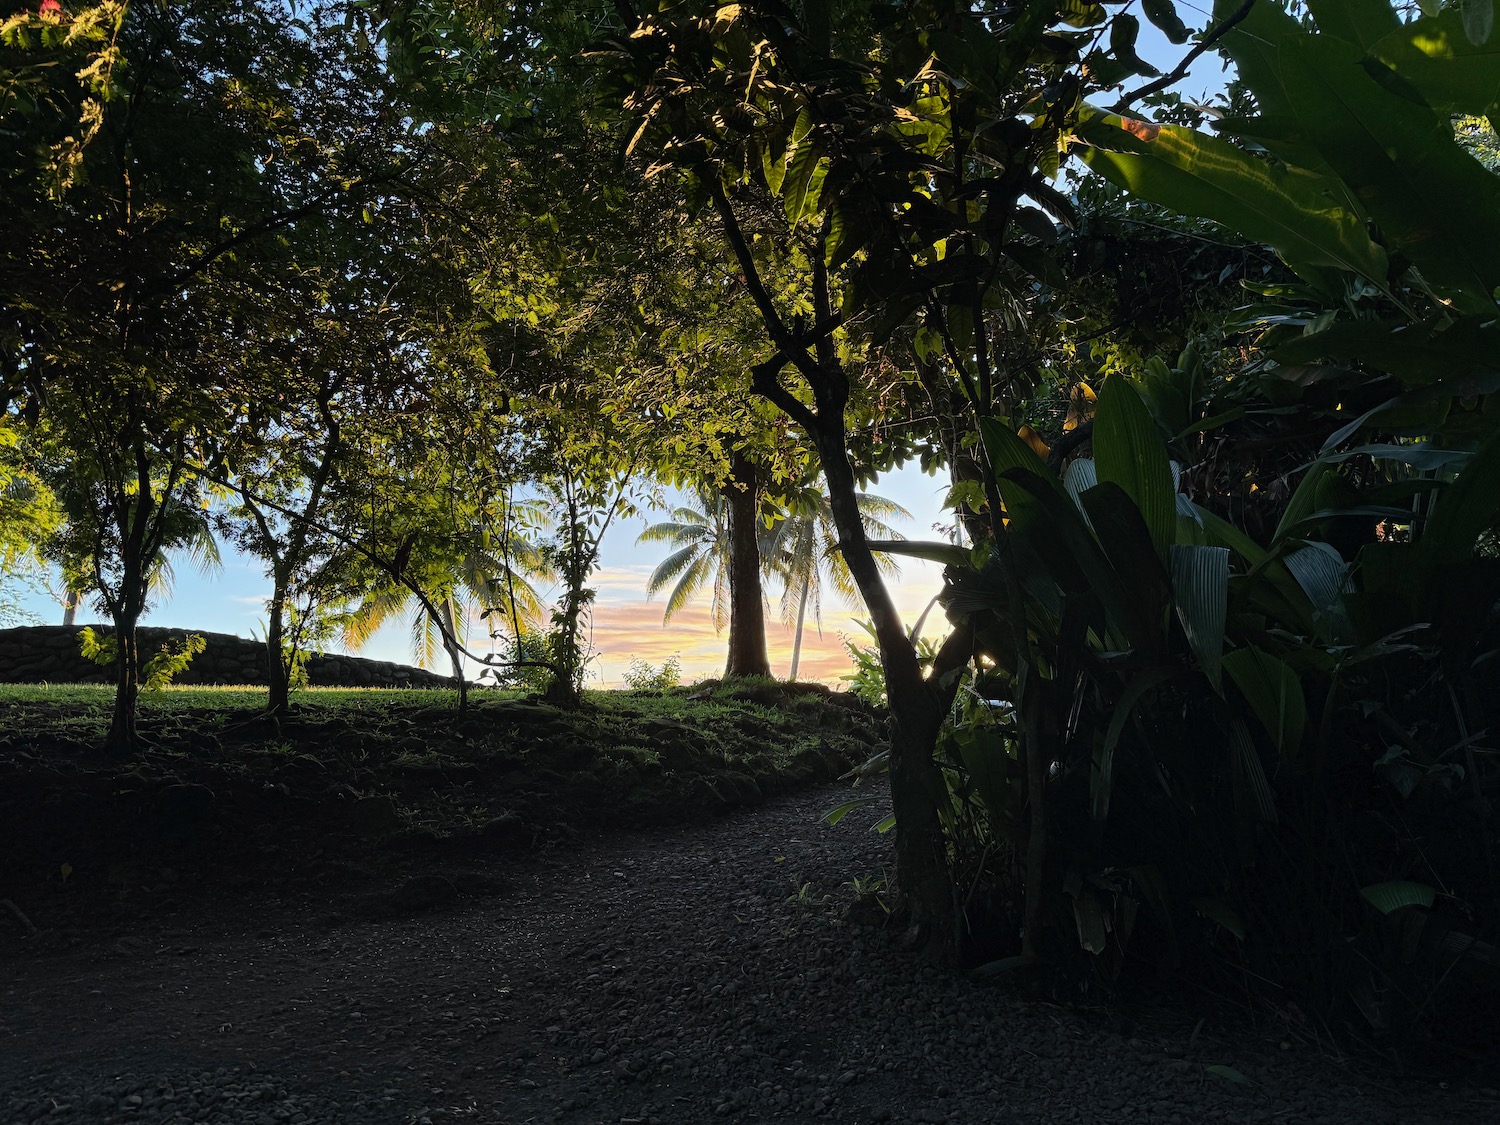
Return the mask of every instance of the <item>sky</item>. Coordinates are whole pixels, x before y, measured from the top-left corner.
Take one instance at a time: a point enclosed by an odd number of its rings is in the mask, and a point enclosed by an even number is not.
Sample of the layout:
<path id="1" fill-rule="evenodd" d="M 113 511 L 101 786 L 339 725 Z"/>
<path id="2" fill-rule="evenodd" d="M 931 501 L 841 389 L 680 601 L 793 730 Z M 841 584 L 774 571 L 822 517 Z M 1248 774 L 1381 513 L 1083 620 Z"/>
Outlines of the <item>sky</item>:
<path id="1" fill-rule="evenodd" d="M 634 659 L 658 667 L 676 655 L 684 683 L 716 676 L 724 669 L 727 638 L 713 629 L 708 596 L 688 606 L 663 625 L 664 593 L 648 601 L 645 590 L 650 572 L 671 550 L 670 545 L 634 542 L 647 523 L 667 519 L 665 510 L 616 523 L 606 533 L 600 554 L 605 563 L 588 582 L 598 593 L 586 637 L 592 657 L 585 682 L 587 687 L 618 687 Z M 261 563 L 224 545 L 223 568 L 204 574 L 183 561 L 176 564 L 172 593 L 147 613 L 143 624 L 264 637 L 264 603 L 271 587 Z M 851 665 L 841 639 L 847 635 L 866 645 L 870 641 L 855 620 L 866 614 L 825 597 L 821 632 L 809 619 L 805 629 L 798 678 L 837 685 Z M 886 476 L 870 491 L 901 503 L 915 518 L 889 521 L 908 539 L 942 539 L 951 522 L 941 511 L 946 482 L 909 467 Z M 915 622 L 941 587 L 941 567 L 918 560 L 902 559 L 900 575 L 890 581 L 894 599 L 908 625 Z M 356 655 L 402 663 L 413 662 L 408 626 L 397 621 L 382 628 Z M 773 674 L 783 677 L 789 672 L 793 631 L 780 623 L 779 590 L 769 589 L 767 640 Z M 40 591 L 22 599 L 22 606 L 48 625 L 62 621 L 62 606 Z M 475 652 L 488 651 L 485 624 L 474 620 L 468 646 Z M 944 630 L 941 611 L 933 610 L 925 635 L 940 636 Z M 81 625 L 95 620 L 86 605 L 77 618 Z"/>
<path id="2" fill-rule="evenodd" d="M 662 623 L 664 595 L 646 599 L 647 576 L 671 550 L 666 544 L 637 545 L 635 539 L 647 523 L 667 518 L 664 511 L 612 525 L 601 547 L 602 567 L 589 582 L 598 593 L 586 636 L 591 654 L 586 687 L 618 687 L 634 659 L 657 667 L 676 655 L 684 683 L 721 674 L 726 656 L 726 638 L 713 629 L 707 597 L 676 614 L 670 626 Z M 270 586 L 261 564 L 226 547 L 223 568 L 205 575 L 184 564 L 178 567 L 172 595 L 147 614 L 146 624 L 259 636 L 265 632 L 263 605 Z M 807 622 L 798 678 L 835 684 L 852 669 L 843 642 L 871 643 L 856 621 L 866 617 L 862 608 L 847 607 L 825 598 L 821 630 Z M 914 518 L 890 521 L 907 539 L 946 539 L 952 515 L 942 511 L 946 480 L 924 475 L 914 465 L 884 476 L 870 491 L 902 504 Z M 907 627 L 918 619 L 941 588 L 941 567 L 912 559 L 902 559 L 900 576 L 887 581 Z M 780 623 L 779 591 L 771 590 L 767 610 L 767 638 L 773 674 L 786 676 L 790 662 L 793 632 Z M 357 655 L 409 664 L 413 655 L 406 625 L 395 622 L 381 629 Z M 1224 81 L 1220 59 L 1210 51 L 1196 62 L 1187 79 L 1175 87 L 1188 98 L 1203 98 L 1222 89 Z M 1173 46 L 1143 18 L 1138 52 L 1166 72 L 1191 46 Z M 63 611 L 57 602 L 40 593 L 21 597 L 22 606 L 45 623 L 60 623 Z M 1178 11 L 1190 26 L 1207 24 L 1208 0 L 1200 7 L 1178 1 Z M 932 638 L 946 631 L 941 611 L 934 609 L 923 633 Z M 475 622 L 469 644 L 474 651 L 487 651 L 484 625 Z M 1131 90 L 1147 80 L 1137 77 L 1126 84 Z M 80 611 L 80 624 L 90 621 L 88 609 Z"/>

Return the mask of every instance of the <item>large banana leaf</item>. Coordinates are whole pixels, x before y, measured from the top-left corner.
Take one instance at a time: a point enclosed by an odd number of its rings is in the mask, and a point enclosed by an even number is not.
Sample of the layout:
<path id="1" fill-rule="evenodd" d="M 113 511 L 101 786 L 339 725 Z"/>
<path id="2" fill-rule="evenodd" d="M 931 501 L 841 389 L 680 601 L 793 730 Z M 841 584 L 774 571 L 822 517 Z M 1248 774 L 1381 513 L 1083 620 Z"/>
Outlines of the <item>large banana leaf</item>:
<path id="1" fill-rule="evenodd" d="M 1176 521 L 1175 487 L 1166 448 L 1153 417 L 1132 382 L 1117 375 L 1107 379 L 1099 396 L 1094 422 L 1093 443 L 1095 467 L 1100 482 L 1115 482 L 1136 506 L 1146 524 L 1158 558 L 1164 560 L 1175 535 Z"/>
<path id="2" fill-rule="evenodd" d="M 1397 28 L 1400 24 L 1388 0 L 1306 0 L 1306 7 L 1315 19 L 1319 34 L 1340 38 L 1366 49 Z"/>
<path id="3" fill-rule="evenodd" d="M 1076 134 L 1087 145 L 1079 154 L 1089 167 L 1137 196 L 1186 214 L 1212 219 L 1250 239 L 1273 246 L 1296 272 L 1315 280 L 1328 267 L 1352 271 L 1379 288 L 1386 288 L 1388 269 L 1384 250 L 1370 239 L 1362 218 L 1340 202 L 1342 188 L 1337 182 L 1302 169 L 1280 167 L 1254 157 L 1231 144 L 1187 128 L 1133 121 L 1086 106 Z"/>
<path id="4" fill-rule="evenodd" d="M 1458 146 L 1448 121 L 1430 109 L 1397 96 L 1376 82 L 1361 66 L 1362 51 L 1344 41 L 1322 36 L 1309 36 L 1281 45 L 1281 79 L 1306 134 L 1381 230 L 1387 244 L 1409 255 L 1427 281 L 1465 311 L 1492 315 L 1495 305 L 1492 292 L 1500 281 L 1500 181 Z"/>
<path id="5" fill-rule="evenodd" d="M 1279 48 L 1282 42 L 1307 33 L 1279 4 L 1256 2 L 1216 44 L 1217 49 L 1233 61 L 1241 81 L 1255 92 L 1261 113 L 1269 116 L 1290 115 L 1290 106 L 1279 83 Z M 1242 0 L 1215 0 L 1214 15 L 1216 22 L 1222 22 L 1239 10 Z"/>
<path id="6" fill-rule="evenodd" d="M 1428 105 L 1442 114 L 1488 114 L 1500 104 L 1500 42 L 1493 37 L 1477 46 L 1466 35 L 1461 10 L 1452 8 L 1398 27 L 1372 45 L 1369 52 L 1387 66 L 1400 81 L 1390 85 L 1394 92 L 1409 90 L 1419 93 Z"/>

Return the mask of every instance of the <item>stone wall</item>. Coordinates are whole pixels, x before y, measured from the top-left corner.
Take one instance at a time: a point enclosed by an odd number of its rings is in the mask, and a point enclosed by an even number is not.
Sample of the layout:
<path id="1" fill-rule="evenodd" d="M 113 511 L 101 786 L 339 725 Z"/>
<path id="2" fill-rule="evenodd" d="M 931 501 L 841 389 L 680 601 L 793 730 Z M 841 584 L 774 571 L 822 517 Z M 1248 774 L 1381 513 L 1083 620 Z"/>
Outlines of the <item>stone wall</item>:
<path id="1" fill-rule="evenodd" d="M 83 658 L 76 637 L 82 626 L 37 626 L 0 629 L 0 683 L 46 682 L 55 683 L 112 683 L 113 671 Z M 180 684 L 227 684 L 264 685 L 267 681 L 264 643 L 228 634 L 199 631 L 208 645 L 173 682 Z M 313 654 L 308 661 L 308 676 L 312 686 L 381 687 L 451 687 L 451 677 L 399 664 L 347 656 Z M 141 627 L 138 631 L 141 653 L 146 657 L 159 650 L 167 637 L 180 641 L 188 630 Z M 96 634 L 103 636 L 113 631 L 109 626 L 93 625 Z"/>

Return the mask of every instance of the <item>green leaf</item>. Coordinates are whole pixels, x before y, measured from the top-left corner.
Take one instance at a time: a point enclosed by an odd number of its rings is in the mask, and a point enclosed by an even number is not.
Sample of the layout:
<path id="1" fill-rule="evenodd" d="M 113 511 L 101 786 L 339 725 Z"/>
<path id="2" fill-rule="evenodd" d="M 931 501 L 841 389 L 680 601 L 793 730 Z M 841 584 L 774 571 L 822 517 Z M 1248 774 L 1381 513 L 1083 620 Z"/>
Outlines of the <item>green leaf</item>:
<path id="1" fill-rule="evenodd" d="M 1488 114 L 1500 100 L 1500 43 L 1488 41 L 1476 46 L 1466 35 L 1462 13 L 1451 7 L 1435 16 L 1422 17 L 1393 31 L 1371 47 L 1371 55 L 1385 63 L 1405 83 L 1420 94 L 1428 105 L 1442 114 Z"/>
<path id="2" fill-rule="evenodd" d="M 1020 469 L 1055 482 L 1055 477 L 1031 447 L 1006 424 L 995 418 L 981 418 L 979 422 L 981 437 L 990 466 L 1010 518 L 1024 517 L 1032 503 L 1025 489 L 1004 477 L 1010 469 Z"/>
<path id="3" fill-rule="evenodd" d="M 1448 120 L 1383 88 L 1360 65 L 1361 51 L 1342 41 L 1320 37 L 1308 37 L 1282 47 L 1282 79 L 1304 132 L 1381 230 L 1388 245 L 1407 253 L 1430 283 L 1466 311 L 1492 316 L 1495 305 L 1492 292 L 1500 282 L 1500 181 L 1458 146 Z"/>
<path id="4" fill-rule="evenodd" d="M 1138 508 L 1118 484 L 1106 481 L 1082 492 L 1078 498 L 1109 563 L 1087 565 L 1087 571 L 1112 623 L 1130 645 L 1147 653 L 1161 648 L 1166 609 L 1170 595 L 1170 580 Z"/>
<path id="5" fill-rule="evenodd" d="M 1219 925 L 1241 942 L 1247 937 L 1244 925 L 1236 911 L 1222 901 L 1200 897 L 1192 900 L 1192 905 L 1199 914 Z"/>
<path id="6" fill-rule="evenodd" d="M 967 567 L 973 564 L 972 549 L 954 544 L 940 542 L 899 540 L 895 541 L 871 541 L 868 546 L 873 552 L 908 556 L 942 564 L 946 566 Z"/>
<path id="7" fill-rule="evenodd" d="M 1317 461 L 1305 474 L 1290 498 L 1273 535 L 1273 543 L 1285 538 L 1291 529 L 1313 511 L 1325 506 L 1323 498 L 1332 468 L 1327 462 Z"/>
<path id="8" fill-rule="evenodd" d="M 1093 818 L 1102 825 L 1107 819 L 1112 792 L 1113 763 L 1115 751 L 1125 726 L 1137 703 L 1148 691 L 1170 678 L 1170 673 L 1163 670 L 1149 670 L 1136 675 L 1126 687 L 1115 706 L 1104 740 L 1095 752 L 1090 775 L 1090 799 Z"/>
<path id="9" fill-rule="evenodd" d="M 849 814 L 859 809 L 880 803 L 878 798 L 858 798 L 841 803 L 823 814 L 821 819 L 831 825 L 835 825 Z"/>
<path id="10" fill-rule="evenodd" d="M 1155 76 L 1161 74 L 1158 69 L 1141 59 L 1136 50 L 1136 44 L 1140 29 L 1139 19 L 1127 13 L 1121 13 L 1115 17 L 1110 26 L 1110 54 L 1117 60 L 1130 68 L 1133 73 L 1149 76 Z"/>
<path id="11" fill-rule="evenodd" d="M 866 208 L 845 199 L 837 199 L 831 209 L 829 231 L 825 246 L 825 263 L 830 271 L 836 271 L 864 248 L 874 230 Z"/>
<path id="12" fill-rule="evenodd" d="M 1102 954 L 1108 948 L 1108 934 L 1103 908 L 1098 895 L 1090 887 L 1084 887 L 1073 899 L 1073 909 L 1080 947 L 1094 956 Z"/>
<path id="13" fill-rule="evenodd" d="M 1282 562 L 1304 592 L 1314 612 L 1314 620 L 1323 627 L 1321 631 L 1322 639 L 1334 643 L 1345 641 L 1352 630 L 1342 603 L 1343 595 L 1348 585 L 1348 566 L 1335 548 L 1323 542 L 1305 542 L 1285 555 Z"/>
<path id="14" fill-rule="evenodd" d="M 1464 465 L 1473 457 L 1473 451 L 1440 448 L 1427 441 L 1408 444 L 1376 443 L 1354 447 L 1322 459 L 1331 465 L 1352 458 L 1367 456 L 1375 460 L 1404 464 L 1425 471 L 1440 471 Z M 1402 482 L 1425 489 L 1442 486 L 1440 481 Z"/>
<path id="15" fill-rule="evenodd" d="M 1500 430 L 1496 430 L 1480 448 L 1459 475 L 1437 498 L 1435 509 L 1423 530 L 1419 543 L 1424 562 L 1432 576 L 1439 568 L 1460 564 L 1471 557 L 1480 534 L 1493 523 L 1500 504 Z"/>
<path id="16" fill-rule="evenodd" d="M 1203 671 L 1217 692 L 1221 685 L 1221 666 L 1224 645 L 1229 571 L 1229 552 L 1227 548 L 1214 546 L 1173 546 L 1169 551 L 1176 610 L 1189 644 Z"/>
<path id="17" fill-rule="evenodd" d="M 1272 245 L 1293 269 L 1316 281 L 1319 268 L 1333 267 L 1350 270 L 1384 290 L 1388 266 L 1384 251 L 1369 239 L 1363 220 L 1340 202 L 1343 193 L 1339 184 L 1305 170 L 1276 167 L 1227 143 L 1183 127 L 1130 121 L 1086 106 L 1076 135 L 1088 145 L 1079 155 L 1091 169 L 1136 195 L 1182 213 L 1214 220 L 1252 240 Z"/>
<path id="18" fill-rule="evenodd" d="M 996 976 L 1032 967 L 1041 963 L 1040 958 L 1033 954 L 1025 953 L 985 963 L 976 967 L 973 971 L 974 975 L 982 977 Z"/>
<path id="19" fill-rule="evenodd" d="M 1388 0 L 1307 0 L 1307 6 L 1316 21 L 1319 34 L 1337 37 L 1367 49 L 1399 26 L 1399 22 Z"/>
<path id="20" fill-rule="evenodd" d="M 1173 45 L 1180 45 L 1186 42 L 1191 33 L 1178 15 L 1172 0 L 1142 0 L 1142 9 L 1148 20 L 1160 30 Z"/>
<path id="21" fill-rule="evenodd" d="M 1144 519 L 1159 558 L 1164 559 L 1175 534 L 1176 515 L 1175 490 L 1166 447 L 1150 412 L 1132 383 L 1118 374 L 1107 379 L 1097 401 L 1093 439 L 1095 468 L 1101 482 L 1117 483 L 1135 504 Z"/>
<path id="22" fill-rule="evenodd" d="M 784 210 L 789 222 L 796 223 L 805 212 L 810 183 L 821 156 L 817 146 L 811 139 L 813 123 L 809 109 L 803 108 L 799 112 L 788 141 L 785 157 L 785 174 L 780 187 Z"/>
<path id="23" fill-rule="evenodd" d="M 1300 745 L 1307 718 L 1306 705 L 1300 681 L 1292 668 L 1279 658 L 1251 645 L 1228 653 L 1223 658 L 1223 666 L 1271 737 L 1279 752 L 1290 753 Z"/>
<path id="24" fill-rule="evenodd" d="M 1306 34 L 1301 25 L 1278 4 L 1256 1 L 1235 25 L 1217 42 L 1216 47 L 1233 61 L 1240 80 L 1254 92 L 1262 115 L 1270 117 L 1290 116 L 1290 105 L 1280 85 L 1279 68 L 1279 49 L 1282 43 Z M 1243 0 L 1214 0 L 1214 20 L 1220 24 L 1240 9 Z"/>
<path id="25" fill-rule="evenodd" d="M 1279 820 L 1273 794 L 1259 755 L 1244 721 L 1236 716 L 1230 720 L 1230 746 L 1236 783 L 1251 794 L 1260 819 L 1266 823 L 1275 824 Z"/>
<path id="26" fill-rule="evenodd" d="M 1390 914 L 1401 909 L 1414 906 L 1429 909 L 1434 905 L 1436 890 L 1429 885 L 1412 881 L 1396 880 L 1369 885 L 1360 889 L 1361 896 L 1372 906 L 1383 914 Z"/>
<path id="27" fill-rule="evenodd" d="M 1494 19 L 1493 0 L 1461 0 L 1464 29 L 1468 40 L 1472 45 L 1485 45 L 1490 39 L 1493 31 Z"/>

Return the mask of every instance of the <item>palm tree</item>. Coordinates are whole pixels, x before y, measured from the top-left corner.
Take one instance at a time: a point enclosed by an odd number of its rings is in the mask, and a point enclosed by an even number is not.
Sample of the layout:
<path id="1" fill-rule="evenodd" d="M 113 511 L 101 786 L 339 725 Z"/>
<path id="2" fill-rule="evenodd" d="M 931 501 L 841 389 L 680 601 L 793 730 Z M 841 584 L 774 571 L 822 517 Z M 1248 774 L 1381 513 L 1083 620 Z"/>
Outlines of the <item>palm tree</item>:
<path id="1" fill-rule="evenodd" d="M 675 580 L 666 603 L 663 619 L 665 624 L 706 587 L 711 586 L 713 593 L 711 616 L 716 631 L 722 632 L 729 620 L 730 510 L 728 498 L 716 491 L 700 489 L 696 492 L 700 509 L 684 506 L 673 508 L 671 520 L 649 526 L 638 536 L 637 543 L 665 542 L 676 549 L 653 570 L 647 581 L 647 594 L 649 599 Z"/>
<path id="2" fill-rule="evenodd" d="M 781 610 L 784 622 L 795 627 L 789 679 L 796 680 L 807 613 L 810 608 L 815 626 L 820 628 L 824 575 L 835 596 L 850 605 L 858 599 L 858 591 L 838 546 L 838 536 L 829 499 L 822 491 L 810 486 L 800 491 L 789 506 L 790 513 L 773 527 L 763 553 L 766 568 L 784 582 Z M 910 512 L 892 500 L 861 492 L 856 497 L 865 531 L 871 538 L 896 539 L 904 538 L 883 521 L 892 517 L 911 518 Z M 876 555 L 877 562 L 886 573 L 896 574 L 899 568 L 888 555 Z"/>
<path id="3" fill-rule="evenodd" d="M 349 649 L 360 649 L 383 624 L 404 614 L 408 619 L 414 661 L 424 668 L 436 662 L 439 648 L 447 653 L 456 683 L 463 685 L 463 651 L 467 623 L 476 611 L 498 614 L 516 633 L 518 643 L 525 632 L 539 627 L 545 616 L 546 606 L 526 575 L 547 579 L 553 576 L 540 548 L 512 524 L 502 536 L 447 557 L 433 557 L 415 570 L 414 579 L 426 596 L 425 604 L 408 587 L 388 578 L 369 590 L 340 620 L 340 641 Z"/>

